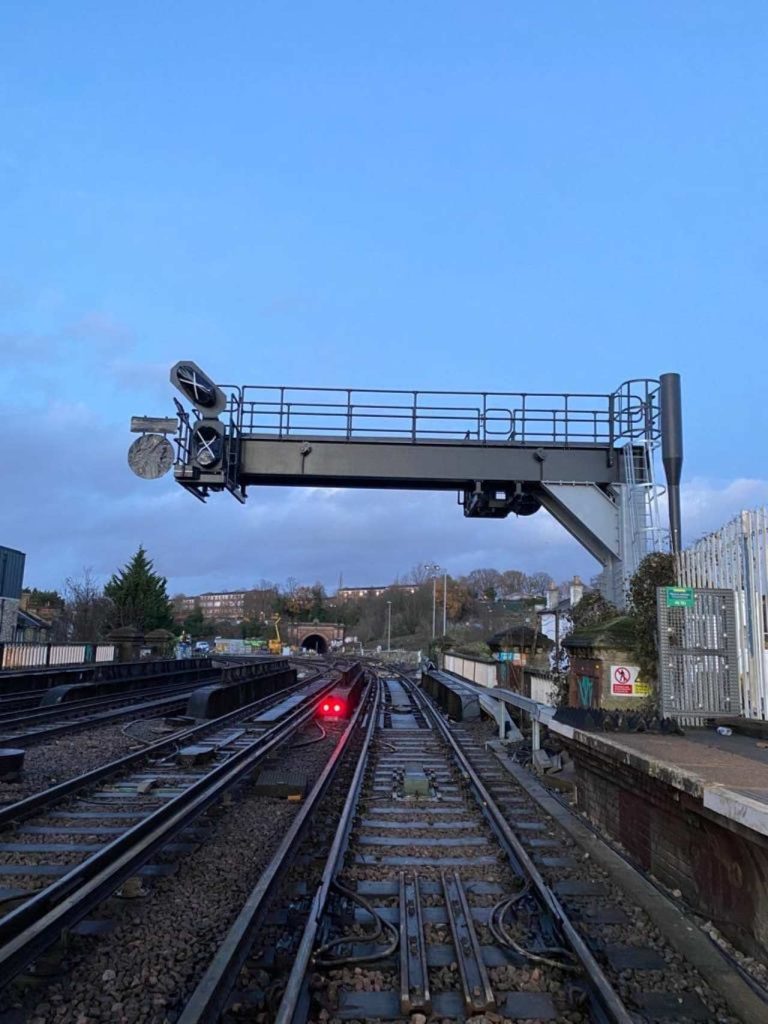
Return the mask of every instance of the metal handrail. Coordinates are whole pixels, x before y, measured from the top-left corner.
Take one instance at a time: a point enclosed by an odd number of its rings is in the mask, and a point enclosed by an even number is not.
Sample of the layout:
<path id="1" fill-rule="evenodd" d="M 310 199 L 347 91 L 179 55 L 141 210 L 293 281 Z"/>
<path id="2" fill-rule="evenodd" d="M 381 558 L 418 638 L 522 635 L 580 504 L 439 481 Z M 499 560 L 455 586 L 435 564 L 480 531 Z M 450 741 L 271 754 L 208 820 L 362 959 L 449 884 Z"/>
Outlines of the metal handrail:
<path id="1" fill-rule="evenodd" d="M 317 436 L 346 441 L 385 438 L 414 444 L 438 441 L 464 441 L 483 444 L 604 444 L 612 447 L 620 440 L 643 439 L 657 443 L 660 434 L 658 381 L 650 379 L 627 380 L 611 394 L 587 393 L 456 391 L 334 388 L 251 385 L 240 387 L 224 386 L 229 395 L 230 420 L 239 435 L 254 434 L 279 438 Z M 182 422 L 179 441 L 179 462 L 184 462 L 189 423 Z"/>

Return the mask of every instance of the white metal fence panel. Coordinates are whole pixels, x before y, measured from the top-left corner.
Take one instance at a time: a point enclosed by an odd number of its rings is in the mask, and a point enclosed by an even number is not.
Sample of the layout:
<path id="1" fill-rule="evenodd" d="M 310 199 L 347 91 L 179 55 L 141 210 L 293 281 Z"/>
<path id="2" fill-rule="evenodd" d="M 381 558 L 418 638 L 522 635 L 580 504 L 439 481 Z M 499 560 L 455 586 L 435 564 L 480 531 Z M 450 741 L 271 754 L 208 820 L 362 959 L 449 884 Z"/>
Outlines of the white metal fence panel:
<path id="1" fill-rule="evenodd" d="M 555 705 L 557 702 L 557 683 L 550 677 L 533 673 L 527 674 L 530 680 L 530 697 L 539 703 L 549 705 Z"/>
<path id="2" fill-rule="evenodd" d="M 682 586 L 731 589 L 735 592 L 738 663 L 742 713 L 749 718 L 768 719 L 768 538 L 768 509 L 763 508 L 744 512 L 719 530 L 703 538 L 678 556 L 678 579 Z"/>
<path id="3" fill-rule="evenodd" d="M 67 645 L 63 644 L 52 644 L 50 648 L 50 653 L 48 664 L 55 665 L 82 664 L 86 659 L 86 644 Z"/>
<path id="4" fill-rule="evenodd" d="M 115 660 L 116 648 L 115 644 L 40 644 L 29 642 L 10 642 L 0 644 L 0 669 L 27 669 L 73 665 L 111 662 Z"/>
<path id="5" fill-rule="evenodd" d="M 497 663 L 490 663 L 475 659 L 446 653 L 444 663 L 445 669 L 477 684 L 488 687 L 497 687 Z"/>
<path id="6" fill-rule="evenodd" d="M 40 666 L 45 666 L 47 653 L 46 646 L 20 643 L 3 643 L 1 667 L 5 669 L 11 669 L 32 668 Z"/>

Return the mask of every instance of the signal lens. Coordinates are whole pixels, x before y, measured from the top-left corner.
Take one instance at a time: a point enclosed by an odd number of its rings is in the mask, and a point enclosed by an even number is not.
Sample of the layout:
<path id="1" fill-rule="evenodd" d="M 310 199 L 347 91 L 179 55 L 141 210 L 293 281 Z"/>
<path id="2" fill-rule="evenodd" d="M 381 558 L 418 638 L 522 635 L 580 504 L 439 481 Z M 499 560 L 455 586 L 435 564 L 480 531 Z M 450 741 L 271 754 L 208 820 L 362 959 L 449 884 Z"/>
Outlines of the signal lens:
<path id="1" fill-rule="evenodd" d="M 335 713 L 339 713 L 341 710 L 341 705 L 337 704 L 335 704 L 333 709 Z"/>
<path id="2" fill-rule="evenodd" d="M 177 377 L 178 385 L 188 397 L 199 407 L 210 408 L 214 407 L 217 402 L 216 386 L 197 368 L 185 364 L 177 366 Z"/>
<path id="3" fill-rule="evenodd" d="M 326 713 L 330 711 L 330 705 L 328 704 L 324 704 L 322 708 L 322 710 Z"/>
<path id="4" fill-rule="evenodd" d="M 223 426 L 219 421 L 203 421 L 194 428 L 192 436 L 192 445 L 193 455 L 199 466 L 205 469 L 216 466 L 222 461 L 224 447 Z"/>

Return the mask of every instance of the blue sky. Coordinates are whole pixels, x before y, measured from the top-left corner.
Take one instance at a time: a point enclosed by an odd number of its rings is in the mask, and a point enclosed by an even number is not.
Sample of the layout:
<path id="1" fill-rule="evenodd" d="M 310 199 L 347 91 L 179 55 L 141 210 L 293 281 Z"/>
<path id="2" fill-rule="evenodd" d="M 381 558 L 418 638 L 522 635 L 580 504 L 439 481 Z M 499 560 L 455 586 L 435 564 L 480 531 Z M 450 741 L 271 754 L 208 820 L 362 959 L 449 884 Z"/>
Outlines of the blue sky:
<path id="1" fill-rule="evenodd" d="M 194 358 L 221 381 L 295 385 L 609 392 L 625 378 L 681 372 L 685 405 L 684 531 L 689 540 L 768 496 L 764 457 L 768 247 L 768 95 L 765 54 L 768 8 L 764 3 L 294 3 L 187 3 L 4 3 L 0 16 L 0 371 L 10 441 L 0 513 L 0 541 L 28 552 L 27 582 L 53 586 L 87 566 L 106 576 L 143 541 L 175 591 L 249 585 L 261 578 L 380 583 L 420 561 L 436 561 L 459 573 L 483 564 L 591 575 L 598 567 L 543 513 L 526 522 L 466 522 L 449 495 L 253 491 L 245 510 L 221 495 L 203 509 L 169 478 L 148 484 L 132 477 L 125 464 L 130 414 L 173 412 L 167 369 L 179 358 Z"/>

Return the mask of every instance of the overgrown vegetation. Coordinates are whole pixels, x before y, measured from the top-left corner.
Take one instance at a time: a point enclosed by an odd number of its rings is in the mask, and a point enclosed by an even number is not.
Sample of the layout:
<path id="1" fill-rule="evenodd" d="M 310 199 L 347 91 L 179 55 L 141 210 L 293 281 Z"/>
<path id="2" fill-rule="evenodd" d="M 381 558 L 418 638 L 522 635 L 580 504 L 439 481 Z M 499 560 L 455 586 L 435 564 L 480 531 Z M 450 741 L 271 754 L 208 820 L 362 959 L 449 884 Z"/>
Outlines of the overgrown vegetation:
<path id="1" fill-rule="evenodd" d="M 630 610 L 634 628 L 634 652 L 643 677 L 647 680 L 656 680 L 658 669 L 657 608 L 656 599 L 657 587 L 675 586 L 675 557 L 669 553 L 654 553 L 647 556 L 642 562 L 630 582 Z"/>
<path id="2" fill-rule="evenodd" d="M 574 608 L 572 608 L 569 614 L 573 627 L 573 631 L 578 633 L 585 629 L 601 624 L 615 618 L 620 614 L 617 608 L 605 599 L 603 595 L 597 589 L 586 593 Z"/>

